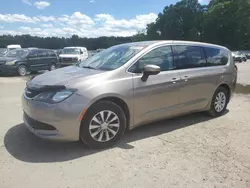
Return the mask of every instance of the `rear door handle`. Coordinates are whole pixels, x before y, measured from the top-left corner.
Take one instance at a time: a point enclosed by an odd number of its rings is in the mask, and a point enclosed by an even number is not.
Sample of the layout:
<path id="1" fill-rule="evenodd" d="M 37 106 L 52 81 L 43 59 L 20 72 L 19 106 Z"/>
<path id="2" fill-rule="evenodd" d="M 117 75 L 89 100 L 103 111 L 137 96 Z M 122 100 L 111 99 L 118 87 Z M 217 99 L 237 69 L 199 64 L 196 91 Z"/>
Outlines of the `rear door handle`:
<path id="1" fill-rule="evenodd" d="M 183 79 L 186 81 L 188 81 L 189 76 L 188 78 L 188 76 L 184 76 Z"/>

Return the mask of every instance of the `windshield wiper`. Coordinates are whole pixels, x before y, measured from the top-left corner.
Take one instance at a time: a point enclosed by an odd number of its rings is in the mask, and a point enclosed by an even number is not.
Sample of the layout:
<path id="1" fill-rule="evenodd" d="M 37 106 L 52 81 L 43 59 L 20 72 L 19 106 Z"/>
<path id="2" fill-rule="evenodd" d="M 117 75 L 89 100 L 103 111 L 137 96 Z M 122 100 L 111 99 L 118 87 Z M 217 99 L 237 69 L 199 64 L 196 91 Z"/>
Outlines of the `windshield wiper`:
<path id="1" fill-rule="evenodd" d="M 92 69 L 97 70 L 97 68 L 90 66 L 80 66 L 83 68 Z"/>

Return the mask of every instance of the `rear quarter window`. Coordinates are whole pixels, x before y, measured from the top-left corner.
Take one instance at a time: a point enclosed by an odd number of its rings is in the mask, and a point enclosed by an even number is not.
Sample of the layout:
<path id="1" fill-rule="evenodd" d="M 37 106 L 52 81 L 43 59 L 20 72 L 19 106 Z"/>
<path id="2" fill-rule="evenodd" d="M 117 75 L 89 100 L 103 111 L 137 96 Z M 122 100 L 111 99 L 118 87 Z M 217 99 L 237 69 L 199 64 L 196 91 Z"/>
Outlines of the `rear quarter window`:
<path id="1" fill-rule="evenodd" d="M 226 50 L 214 48 L 208 47 L 204 47 L 205 55 L 206 53 L 207 62 L 207 66 L 215 66 L 226 65 L 228 62 L 229 53 Z"/>

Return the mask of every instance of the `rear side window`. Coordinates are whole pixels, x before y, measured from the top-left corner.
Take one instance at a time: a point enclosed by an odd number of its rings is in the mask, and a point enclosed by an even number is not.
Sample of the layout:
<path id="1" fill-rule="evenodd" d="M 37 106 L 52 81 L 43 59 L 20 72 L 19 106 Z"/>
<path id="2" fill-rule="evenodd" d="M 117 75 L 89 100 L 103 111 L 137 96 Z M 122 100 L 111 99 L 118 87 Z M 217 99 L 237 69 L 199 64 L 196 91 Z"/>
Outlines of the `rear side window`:
<path id="1" fill-rule="evenodd" d="M 56 56 L 55 52 L 51 51 L 51 55 L 52 57 L 56 57 Z"/>
<path id="2" fill-rule="evenodd" d="M 38 53 L 38 57 L 47 57 L 47 54 L 45 50 L 39 50 Z"/>
<path id="3" fill-rule="evenodd" d="M 51 57 L 55 57 L 56 56 L 54 52 L 49 50 L 47 51 L 47 55 Z"/>
<path id="4" fill-rule="evenodd" d="M 202 47 L 198 46 L 180 45 L 175 45 L 174 47 L 173 45 L 174 56 L 176 63 L 177 69 L 184 69 L 201 67 L 205 67 L 206 65 L 206 61 L 204 51 Z"/>
<path id="5" fill-rule="evenodd" d="M 37 56 L 37 51 L 30 51 L 28 56 L 31 58 L 36 58 Z"/>
<path id="6" fill-rule="evenodd" d="M 205 47 L 204 49 L 206 54 L 207 60 L 207 66 L 213 66 L 226 65 L 228 61 L 228 52 L 226 50 L 213 48 Z"/>

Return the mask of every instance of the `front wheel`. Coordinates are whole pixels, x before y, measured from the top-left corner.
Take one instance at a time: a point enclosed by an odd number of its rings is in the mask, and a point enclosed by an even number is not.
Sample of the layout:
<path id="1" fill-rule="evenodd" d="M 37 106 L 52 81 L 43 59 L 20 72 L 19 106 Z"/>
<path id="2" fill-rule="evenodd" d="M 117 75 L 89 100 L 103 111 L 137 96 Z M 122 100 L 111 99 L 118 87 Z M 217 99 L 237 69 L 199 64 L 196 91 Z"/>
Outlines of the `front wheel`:
<path id="1" fill-rule="evenodd" d="M 26 76 L 28 73 L 28 69 L 25 65 L 22 65 L 18 66 L 18 74 L 21 76 Z"/>
<path id="2" fill-rule="evenodd" d="M 123 135 L 126 129 L 126 118 L 124 113 L 122 109 L 116 104 L 110 101 L 102 101 L 95 104 L 89 108 L 85 115 L 85 117 L 82 123 L 80 131 L 80 136 L 81 140 L 91 148 L 97 149 L 106 148 L 111 146 L 117 143 Z"/>
<path id="3" fill-rule="evenodd" d="M 223 87 L 219 87 L 215 92 L 212 99 L 210 110 L 208 111 L 210 116 L 214 117 L 218 117 L 224 114 L 225 111 L 227 107 L 229 99 L 229 91 Z"/>

